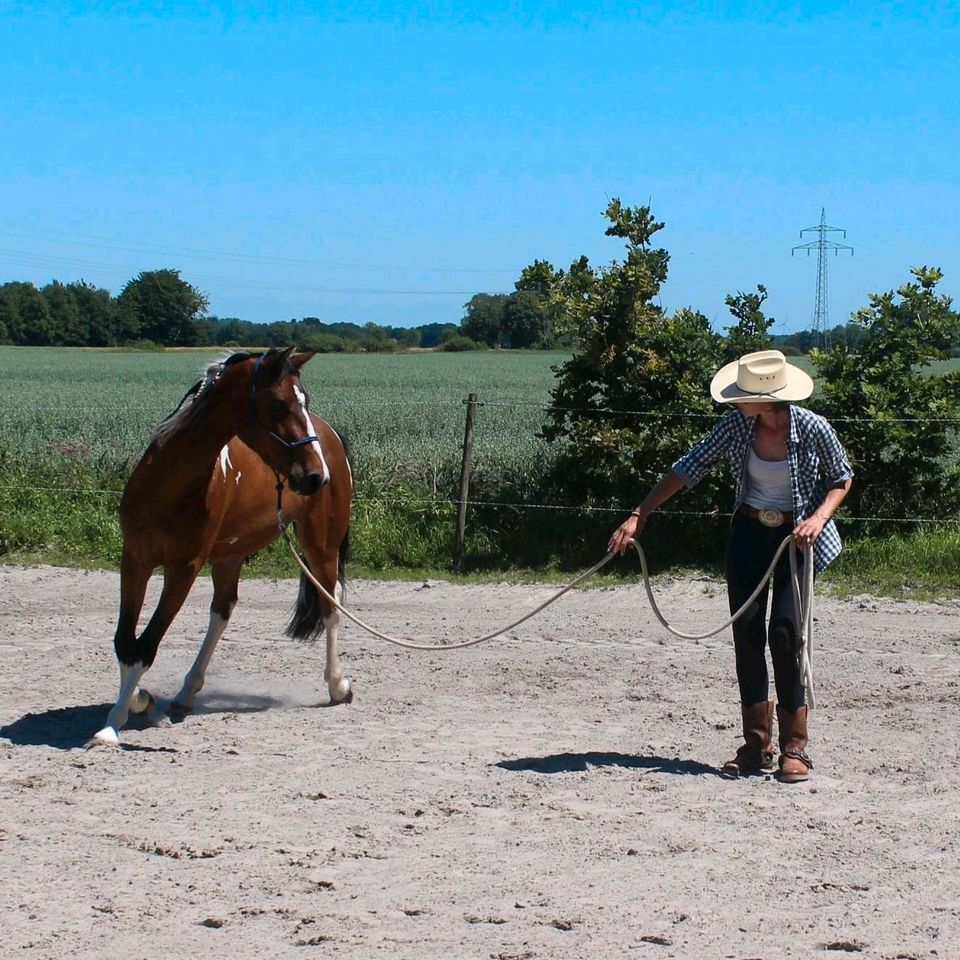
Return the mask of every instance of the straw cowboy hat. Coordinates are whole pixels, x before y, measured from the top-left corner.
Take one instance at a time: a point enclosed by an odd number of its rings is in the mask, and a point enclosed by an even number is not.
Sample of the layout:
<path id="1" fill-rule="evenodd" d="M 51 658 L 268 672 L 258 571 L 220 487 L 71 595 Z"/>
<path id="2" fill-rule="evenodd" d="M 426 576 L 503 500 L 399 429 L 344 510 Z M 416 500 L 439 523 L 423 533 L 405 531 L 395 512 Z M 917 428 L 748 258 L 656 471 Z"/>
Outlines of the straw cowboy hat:
<path id="1" fill-rule="evenodd" d="M 767 350 L 747 354 L 721 368 L 713 378 L 710 389 L 713 400 L 722 403 L 781 401 L 796 401 L 805 399 L 812 394 L 814 387 L 813 379 L 798 367 L 788 364 L 783 353 L 777 350 Z"/>

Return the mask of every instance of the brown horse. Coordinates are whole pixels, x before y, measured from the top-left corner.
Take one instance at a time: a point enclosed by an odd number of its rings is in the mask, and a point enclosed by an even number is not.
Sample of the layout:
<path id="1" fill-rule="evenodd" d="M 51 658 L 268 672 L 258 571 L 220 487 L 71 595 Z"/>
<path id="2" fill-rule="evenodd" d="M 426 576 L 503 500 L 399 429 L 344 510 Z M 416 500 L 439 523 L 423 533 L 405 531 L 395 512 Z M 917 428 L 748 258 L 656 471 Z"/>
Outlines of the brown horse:
<path id="1" fill-rule="evenodd" d="M 308 412 L 308 397 L 300 382 L 300 369 L 314 354 L 293 355 L 293 349 L 237 354 L 210 366 L 174 413 L 160 425 L 126 485 L 119 510 L 123 537 L 120 608 L 114 643 L 120 670 L 120 692 L 104 726 L 90 742 L 116 745 L 129 713 L 150 714 L 156 711 L 153 697 L 138 684 L 153 662 L 163 636 L 179 611 L 204 563 L 210 561 L 214 590 L 208 629 L 200 650 L 171 706 L 170 714 L 190 713 L 209 663 L 237 601 L 239 573 L 245 558 L 277 539 L 283 522 L 294 521 L 298 540 L 313 573 L 334 596 L 341 597 L 352 491 L 351 471 L 342 440 L 329 424 Z M 351 682 L 341 674 L 337 641 L 340 615 L 302 575 L 296 609 L 286 633 L 306 639 L 326 629 L 326 679 L 332 703 L 352 700 Z M 149 579 L 157 566 L 163 568 L 163 586 L 157 608 L 139 637 L 137 627 Z"/>

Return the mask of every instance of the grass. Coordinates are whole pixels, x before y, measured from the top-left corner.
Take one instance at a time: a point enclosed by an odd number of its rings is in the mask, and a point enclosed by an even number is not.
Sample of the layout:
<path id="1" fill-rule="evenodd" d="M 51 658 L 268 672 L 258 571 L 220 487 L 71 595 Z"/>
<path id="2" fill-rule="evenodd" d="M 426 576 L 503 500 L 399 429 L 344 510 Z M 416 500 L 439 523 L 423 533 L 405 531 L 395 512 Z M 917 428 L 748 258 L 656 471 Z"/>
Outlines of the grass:
<path id="1" fill-rule="evenodd" d="M 960 596 L 960 525 L 932 530 L 924 528 L 914 533 L 883 538 L 867 538 L 849 542 L 838 560 L 829 570 L 828 582 L 835 593 L 846 596 L 864 593 L 892 597 L 908 597 L 919 600 Z"/>

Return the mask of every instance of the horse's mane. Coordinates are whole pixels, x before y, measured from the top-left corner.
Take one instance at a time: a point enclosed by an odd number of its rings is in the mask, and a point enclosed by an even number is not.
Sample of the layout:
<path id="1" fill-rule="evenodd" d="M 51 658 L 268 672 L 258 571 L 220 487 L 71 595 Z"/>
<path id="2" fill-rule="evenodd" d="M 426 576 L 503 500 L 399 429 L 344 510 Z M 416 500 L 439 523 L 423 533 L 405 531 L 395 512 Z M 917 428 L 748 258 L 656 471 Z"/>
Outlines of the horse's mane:
<path id="1" fill-rule="evenodd" d="M 150 439 L 150 443 L 157 443 L 161 445 L 187 422 L 202 400 L 206 398 L 211 388 L 231 365 L 253 358 L 264 357 L 264 352 L 235 352 L 212 362 L 205 367 L 200 377 L 188 390 L 177 406 L 155 429 Z"/>

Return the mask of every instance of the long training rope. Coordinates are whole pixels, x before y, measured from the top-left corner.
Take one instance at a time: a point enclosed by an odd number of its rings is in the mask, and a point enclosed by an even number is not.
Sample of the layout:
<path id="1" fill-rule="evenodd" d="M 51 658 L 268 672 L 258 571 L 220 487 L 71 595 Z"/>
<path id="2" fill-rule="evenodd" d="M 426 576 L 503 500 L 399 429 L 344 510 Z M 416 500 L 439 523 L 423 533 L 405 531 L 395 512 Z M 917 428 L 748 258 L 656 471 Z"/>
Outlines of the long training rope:
<path id="1" fill-rule="evenodd" d="M 306 577 L 326 600 L 345 616 L 370 634 L 386 642 L 409 649 L 425 651 L 445 651 L 463 649 L 500 637 L 533 617 L 601 569 L 614 558 L 615 554 L 609 552 L 602 559 L 536 607 L 512 623 L 486 635 L 451 644 L 423 644 L 386 634 L 369 625 L 342 605 L 316 578 L 293 544 L 285 525 L 281 522 L 281 530 L 291 552 Z M 789 549 L 792 587 L 800 630 L 798 659 L 809 705 L 815 707 L 811 653 L 812 633 L 813 567 L 812 548 L 807 545 L 804 549 L 804 574 L 802 584 L 798 574 L 797 549 Z M 681 639 L 700 640 L 714 636 L 740 618 L 754 602 L 765 587 L 783 553 L 792 544 L 792 537 L 787 535 L 778 548 L 767 570 L 753 592 L 740 608 L 718 627 L 703 633 L 693 634 L 679 631 L 668 622 L 660 611 L 652 590 L 645 552 L 639 542 L 631 540 L 640 560 L 646 594 L 656 618 L 670 632 Z"/>

